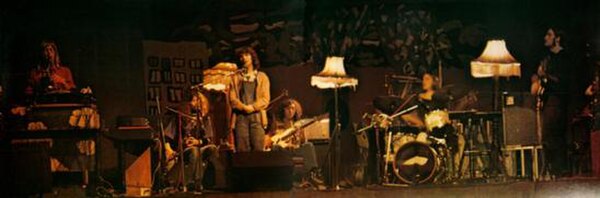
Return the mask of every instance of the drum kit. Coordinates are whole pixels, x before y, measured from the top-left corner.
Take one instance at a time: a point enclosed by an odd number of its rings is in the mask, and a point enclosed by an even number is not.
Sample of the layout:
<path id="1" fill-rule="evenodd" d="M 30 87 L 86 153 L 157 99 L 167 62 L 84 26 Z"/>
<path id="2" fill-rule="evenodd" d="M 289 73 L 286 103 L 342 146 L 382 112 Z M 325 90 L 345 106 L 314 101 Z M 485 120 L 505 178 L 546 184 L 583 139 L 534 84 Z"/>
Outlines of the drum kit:
<path id="1" fill-rule="evenodd" d="M 449 119 L 436 119 L 435 122 L 425 122 L 427 130 L 423 131 L 420 130 L 410 129 L 412 127 L 392 127 L 386 128 L 382 123 L 381 114 L 376 114 L 372 116 L 378 119 L 372 119 L 374 126 L 381 130 L 386 131 L 385 140 L 385 153 L 383 156 L 383 172 L 381 176 L 384 184 L 404 184 L 413 185 L 429 183 L 443 183 L 449 181 L 452 174 L 451 155 L 445 140 L 447 139 L 438 137 L 432 135 L 431 131 L 450 124 Z M 426 114 L 432 116 L 442 115 L 446 112 L 445 116 L 447 117 L 447 111 L 440 110 L 432 114 Z"/>
<path id="2" fill-rule="evenodd" d="M 378 139 L 375 143 L 383 142 L 384 147 L 377 145 L 377 171 L 379 175 L 378 181 L 385 185 L 408 185 L 431 184 L 440 184 L 453 182 L 459 179 L 459 165 L 455 165 L 456 155 L 462 155 L 456 147 L 456 138 L 462 138 L 462 134 L 457 133 L 453 128 L 448 109 L 429 110 L 424 116 L 419 116 L 415 110 L 417 106 L 402 109 L 409 102 L 402 102 L 410 99 L 401 99 L 395 96 L 380 96 L 375 99 L 374 103 L 377 113 L 363 117 L 365 126 L 357 132 L 362 132 L 372 129 L 377 135 L 373 136 Z M 411 121 L 416 119 L 420 125 L 416 125 Z M 385 134 L 380 137 L 379 133 Z"/>

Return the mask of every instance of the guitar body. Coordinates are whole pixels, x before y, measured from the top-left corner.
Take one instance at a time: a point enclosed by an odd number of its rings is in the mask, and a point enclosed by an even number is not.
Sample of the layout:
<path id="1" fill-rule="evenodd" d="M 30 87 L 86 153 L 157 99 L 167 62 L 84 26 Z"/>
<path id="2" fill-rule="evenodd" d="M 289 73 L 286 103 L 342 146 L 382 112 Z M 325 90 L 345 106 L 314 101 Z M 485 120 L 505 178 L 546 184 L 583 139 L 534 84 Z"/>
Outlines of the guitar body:
<path id="1" fill-rule="evenodd" d="M 532 82 L 530 90 L 531 94 L 536 96 L 536 110 L 542 110 L 545 103 L 548 97 L 546 87 L 547 87 L 548 79 L 544 77 L 540 77 L 536 75 L 532 78 Z"/>
<path id="2" fill-rule="evenodd" d="M 287 148 L 293 145 L 291 142 L 293 138 L 289 138 L 285 140 L 284 139 L 286 135 L 289 135 L 289 130 L 295 130 L 295 128 L 290 128 L 292 129 L 287 129 L 283 131 L 279 132 L 275 134 L 270 135 L 266 135 L 264 140 L 265 144 L 264 144 L 266 149 L 270 149 L 274 147 L 273 146 L 277 145 L 283 148 Z"/>
<path id="3" fill-rule="evenodd" d="M 269 149 L 273 147 L 274 145 L 278 145 L 283 148 L 288 148 L 298 146 L 294 144 L 295 135 L 296 135 L 306 127 L 324 118 L 328 118 L 328 114 L 323 115 L 319 116 L 306 120 L 300 120 L 294 123 L 292 127 L 282 130 L 275 130 L 278 131 L 274 134 L 265 136 L 265 148 Z"/>

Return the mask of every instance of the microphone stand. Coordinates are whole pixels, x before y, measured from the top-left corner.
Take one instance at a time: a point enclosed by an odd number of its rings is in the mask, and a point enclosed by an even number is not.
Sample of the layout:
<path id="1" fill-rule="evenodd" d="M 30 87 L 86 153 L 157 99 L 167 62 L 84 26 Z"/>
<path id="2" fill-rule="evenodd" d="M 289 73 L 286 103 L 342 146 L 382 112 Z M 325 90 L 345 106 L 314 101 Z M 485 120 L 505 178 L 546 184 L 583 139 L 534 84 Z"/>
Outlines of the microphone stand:
<path id="1" fill-rule="evenodd" d="M 412 111 L 418 108 L 419 106 L 420 105 L 416 105 L 412 106 L 393 115 L 388 117 L 387 119 L 394 119 L 395 117 L 403 115 Z M 364 127 L 358 130 L 356 133 L 361 133 L 374 127 L 375 125 L 376 124 L 372 122 L 369 126 Z"/>
<path id="2" fill-rule="evenodd" d="M 160 170 L 160 176 L 161 184 L 160 188 L 164 189 L 167 179 L 166 177 L 168 172 L 167 167 L 168 162 L 165 145 L 166 143 L 163 121 L 159 96 L 157 96 L 156 99 L 158 115 L 158 121 L 160 129 L 159 135 L 160 137 L 159 155 L 160 163 L 159 162 Z"/>

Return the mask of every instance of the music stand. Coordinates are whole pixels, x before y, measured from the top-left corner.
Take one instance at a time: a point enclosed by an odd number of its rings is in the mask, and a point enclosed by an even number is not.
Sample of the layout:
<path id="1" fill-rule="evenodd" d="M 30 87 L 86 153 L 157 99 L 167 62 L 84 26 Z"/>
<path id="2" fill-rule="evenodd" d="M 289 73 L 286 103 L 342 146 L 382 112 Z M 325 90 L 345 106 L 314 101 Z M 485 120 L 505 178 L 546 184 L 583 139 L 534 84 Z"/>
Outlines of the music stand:
<path id="1" fill-rule="evenodd" d="M 314 86 L 320 89 L 334 89 L 334 96 L 335 126 L 331 136 L 332 140 L 330 144 L 329 153 L 329 178 L 331 185 L 330 187 L 336 190 L 339 190 L 339 177 L 338 169 L 340 158 L 339 159 L 341 125 L 339 118 L 339 98 L 338 89 L 345 87 L 355 87 L 358 83 L 358 79 L 347 76 L 345 70 L 344 71 L 343 57 L 327 57 L 324 68 L 319 74 L 311 76 L 311 86 Z"/>

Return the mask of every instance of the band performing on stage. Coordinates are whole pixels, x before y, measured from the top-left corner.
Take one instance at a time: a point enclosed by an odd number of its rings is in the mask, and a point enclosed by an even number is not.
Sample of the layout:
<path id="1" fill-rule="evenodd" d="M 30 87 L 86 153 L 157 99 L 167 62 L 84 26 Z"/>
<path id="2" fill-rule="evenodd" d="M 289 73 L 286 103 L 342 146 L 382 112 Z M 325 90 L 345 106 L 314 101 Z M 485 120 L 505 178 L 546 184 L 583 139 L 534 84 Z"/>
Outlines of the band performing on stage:
<path id="1" fill-rule="evenodd" d="M 103 60 L 103 55 L 82 47 L 63 53 L 62 44 L 71 48 L 77 43 L 44 40 L 37 46 L 35 63 L 22 69 L 29 71 L 8 75 L 12 81 L 0 81 L 0 155 L 2 163 L 0 178 L 32 178 L 41 184 L 31 188 L 30 182 L 0 183 L 14 188 L 5 193 L 17 196 L 48 192 L 61 182 L 74 182 L 86 189 L 86 196 L 158 196 L 185 193 L 197 195 L 252 191 L 337 191 L 355 188 L 374 189 L 453 186 L 459 187 L 475 184 L 507 184 L 517 182 L 557 182 L 567 178 L 600 175 L 599 133 L 600 113 L 600 60 L 590 61 L 593 68 L 580 68 L 576 53 L 582 52 L 567 44 L 574 36 L 558 26 L 550 26 L 532 42 L 544 52 L 526 52 L 522 43 L 514 44 L 510 40 L 492 39 L 477 44 L 475 50 L 469 51 L 469 36 L 491 37 L 459 22 L 446 24 L 432 32 L 427 29 L 409 30 L 419 21 L 432 21 L 427 11 L 405 12 L 406 21 L 397 20 L 392 16 L 370 17 L 371 9 L 388 9 L 380 6 L 352 9 L 332 15 L 355 16 L 353 23 L 322 25 L 318 18 L 296 23 L 274 21 L 264 25 L 250 23 L 247 15 L 230 16 L 227 20 L 243 21 L 225 28 L 235 33 L 225 34 L 217 27 L 190 25 L 178 30 L 177 34 L 199 30 L 221 35 L 208 45 L 194 40 L 182 42 L 143 41 L 143 62 L 129 60 L 130 67 L 122 67 L 111 73 L 95 67 L 67 66 L 60 58 L 70 65 L 82 64 L 78 56 Z M 262 31 L 261 35 L 285 35 L 291 32 L 270 32 L 300 24 L 328 29 L 335 33 L 320 34 L 308 32 L 278 42 L 286 44 L 301 41 L 312 45 L 287 48 L 250 41 L 256 37 L 251 31 Z M 443 44 L 442 32 L 455 26 L 461 28 L 460 43 Z M 394 67 L 377 66 L 379 53 Z M 285 50 L 303 51 L 307 56 L 284 54 Z M 340 43 L 328 43 L 325 37 L 342 38 Z M 452 48 L 469 52 L 455 56 L 458 52 L 438 50 Z M 406 38 L 399 39 L 389 35 L 407 33 Z M 111 87 L 101 85 L 98 79 L 110 81 Z M 266 19 L 268 8 L 257 8 Z M 296 56 L 302 62 L 297 64 L 287 56 Z M 595 71 L 584 77 L 577 74 L 583 71 Z M 407 61 L 409 56 L 418 56 L 420 61 Z M 351 32 L 348 37 L 338 36 L 339 32 Z M 533 57 L 535 53 L 544 54 L 538 59 Z M 228 37 L 235 37 L 234 42 L 227 42 Z M 403 12 L 403 6 L 392 13 Z M 99 40 L 100 35 L 87 40 Z"/>

